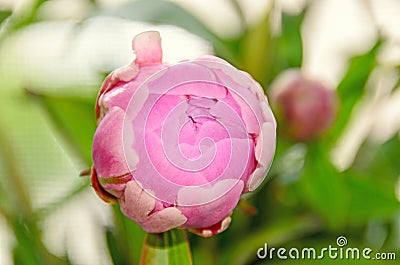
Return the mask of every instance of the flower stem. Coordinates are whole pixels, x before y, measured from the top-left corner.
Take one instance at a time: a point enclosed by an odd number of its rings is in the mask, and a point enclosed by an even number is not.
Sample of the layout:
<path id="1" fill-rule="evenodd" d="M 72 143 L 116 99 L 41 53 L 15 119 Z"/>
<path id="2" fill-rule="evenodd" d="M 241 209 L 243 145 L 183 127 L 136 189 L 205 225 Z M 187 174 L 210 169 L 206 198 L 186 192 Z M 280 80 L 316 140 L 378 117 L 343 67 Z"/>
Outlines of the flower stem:
<path id="1" fill-rule="evenodd" d="M 151 265 L 155 264 L 164 265 L 174 264 L 187 265 L 192 265 L 192 258 L 190 249 L 185 230 L 178 229 L 174 229 L 163 233 L 153 234 L 149 232 L 146 236 L 142 250 L 142 253 L 140 263 L 142 265 Z"/>

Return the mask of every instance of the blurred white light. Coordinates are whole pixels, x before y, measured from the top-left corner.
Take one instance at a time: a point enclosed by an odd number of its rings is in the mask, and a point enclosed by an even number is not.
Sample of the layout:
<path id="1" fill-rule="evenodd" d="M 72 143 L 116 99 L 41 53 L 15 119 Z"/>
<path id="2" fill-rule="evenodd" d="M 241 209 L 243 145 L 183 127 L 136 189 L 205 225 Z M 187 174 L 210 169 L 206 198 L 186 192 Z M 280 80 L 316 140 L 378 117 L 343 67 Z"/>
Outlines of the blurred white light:
<path id="1" fill-rule="evenodd" d="M 233 7 L 231 0 L 172 0 L 191 12 L 195 16 L 201 20 L 210 30 L 216 33 L 216 34 L 225 38 L 231 38 L 236 36 L 241 33 L 243 29 L 241 27 L 240 20 Z"/>
<path id="2" fill-rule="evenodd" d="M 8 57 L 7 66 L 8 70 L 20 73 L 23 83 L 41 92 L 77 94 L 82 96 L 93 95 L 98 88 L 89 85 L 97 85 L 102 82 L 101 74 L 130 63 L 134 58 L 131 46 L 132 38 L 138 33 L 149 30 L 158 30 L 161 34 L 165 62 L 174 63 L 186 59 L 192 59 L 199 56 L 212 53 L 212 49 L 209 43 L 194 35 L 177 27 L 167 26 L 157 26 L 108 17 L 96 17 L 81 25 L 77 24 L 72 21 L 57 21 L 40 23 L 27 27 L 7 42 L 3 50 L 3 59 Z"/>
<path id="3" fill-rule="evenodd" d="M 57 20 L 74 19 L 79 20 L 83 19 L 88 16 L 94 7 L 89 1 L 75 0 L 51 0 L 53 1 L 44 2 L 38 11 L 37 17 L 41 20 Z"/>
<path id="4" fill-rule="evenodd" d="M 12 261 L 12 255 L 11 257 L 12 251 L 12 246 L 14 242 L 9 226 L 7 224 L 6 220 L 0 214 L 0 264 L 5 265 L 9 265 L 13 264 Z"/>
<path id="5" fill-rule="evenodd" d="M 327 0 L 323 1 L 313 1 L 313 5 L 309 9 L 302 30 L 304 46 L 304 53 L 303 70 L 312 76 L 317 76 L 321 79 L 324 79 L 333 84 L 337 84 L 341 78 L 347 66 L 347 61 L 349 56 L 365 52 L 370 49 L 376 39 L 376 29 L 364 1 L 360 0 L 349 1 L 345 0 Z"/>
<path id="6" fill-rule="evenodd" d="M 46 246 L 51 252 L 59 256 L 65 256 L 68 250 L 68 256 L 72 264 L 81 265 L 89 264 L 106 265 L 112 264 L 107 249 L 105 235 L 103 227 L 112 225 L 112 216 L 109 205 L 107 205 L 97 197 L 92 189 L 90 189 L 77 196 L 72 200 L 62 207 L 52 212 L 50 216 L 45 220 L 44 225 L 45 229 L 43 239 Z"/>
<path id="7" fill-rule="evenodd" d="M 339 170 L 344 170 L 351 166 L 355 158 L 360 147 L 367 137 L 376 142 L 381 143 L 387 140 L 400 129 L 400 93 L 398 92 L 391 94 L 397 80 L 399 74 L 395 70 L 383 67 L 377 67 L 373 72 L 366 87 L 367 93 L 359 104 L 355 106 L 350 118 L 349 124 L 345 129 L 343 134 L 332 153 L 332 158 L 334 163 Z"/>

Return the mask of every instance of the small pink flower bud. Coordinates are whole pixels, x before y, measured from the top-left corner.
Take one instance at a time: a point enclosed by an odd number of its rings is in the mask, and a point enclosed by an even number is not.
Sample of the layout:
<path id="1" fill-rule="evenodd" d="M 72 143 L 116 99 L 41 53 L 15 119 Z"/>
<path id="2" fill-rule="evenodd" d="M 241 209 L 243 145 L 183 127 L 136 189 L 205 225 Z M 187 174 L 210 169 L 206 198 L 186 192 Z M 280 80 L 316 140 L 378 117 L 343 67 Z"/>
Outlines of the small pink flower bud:
<path id="1" fill-rule="evenodd" d="M 280 120 L 281 128 L 284 134 L 297 141 L 305 141 L 315 139 L 321 137 L 333 123 L 336 114 L 337 104 L 338 101 L 336 91 L 329 88 L 321 81 L 304 77 L 301 73 L 295 70 L 290 70 L 283 73 L 279 76 L 271 87 L 271 93 L 273 105 Z"/>
<path id="2" fill-rule="evenodd" d="M 175 228 L 187 228 L 194 233 L 207 237 L 224 231 L 231 222 L 231 213 L 236 206 L 242 194 L 256 189 L 263 180 L 270 166 L 275 150 L 276 122 L 260 85 L 247 74 L 238 70 L 220 58 L 208 56 L 171 65 L 162 62 L 161 38 L 158 32 L 145 32 L 135 37 L 132 43 L 137 58 L 128 66 L 113 71 L 105 80 L 97 98 L 96 111 L 98 126 L 94 136 L 92 178 L 93 187 L 101 198 L 107 202 L 119 202 L 122 213 L 136 222 L 147 232 L 158 233 Z"/>

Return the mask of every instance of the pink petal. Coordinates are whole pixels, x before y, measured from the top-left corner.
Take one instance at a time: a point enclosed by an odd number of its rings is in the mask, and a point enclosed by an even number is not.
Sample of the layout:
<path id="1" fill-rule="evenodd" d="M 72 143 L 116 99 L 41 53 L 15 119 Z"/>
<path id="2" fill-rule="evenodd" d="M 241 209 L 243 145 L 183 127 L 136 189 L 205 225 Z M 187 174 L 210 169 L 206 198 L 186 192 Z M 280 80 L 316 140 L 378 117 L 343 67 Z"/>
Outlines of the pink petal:
<path id="1" fill-rule="evenodd" d="M 218 57 L 210 55 L 206 55 L 199 57 L 195 60 L 198 61 L 205 61 L 214 62 L 230 65 L 228 62 Z"/>
<path id="2" fill-rule="evenodd" d="M 220 180 L 229 179 L 242 179 L 248 172 L 248 168 L 252 169 L 254 165 L 251 162 L 252 157 L 251 153 L 253 150 L 251 146 L 252 144 L 250 140 L 246 139 L 224 139 L 216 143 L 216 152 L 215 157 L 209 165 L 205 169 L 200 172 L 210 182 L 216 179 Z M 209 156 L 209 154 L 203 154 Z"/>
<path id="3" fill-rule="evenodd" d="M 110 108 L 117 106 L 125 110 L 126 110 L 129 103 L 139 87 L 145 80 L 155 73 L 167 67 L 161 64 L 159 65 L 150 65 L 141 67 L 140 72 L 128 83 L 123 82 L 115 83 L 111 89 L 107 93 L 103 94 L 99 100 L 100 103 L 109 109 Z"/>
<path id="4" fill-rule="evenodd" d="M 235 93 L 232 93 L 232 96 L 237 103 L 240 107 L 240 111 L 242 119 L 246 126 L 247 131 L 254 134 L 259 132 L 262 121 L 257 120 L 253 107 L 249 105 L 249 103 L 245 101 L 242 97 Z"/>
<path id="5" fill-rule="evenodd" d="M 128 82 L 135 78 L 139 72 L 139 69 L 137 65 L 133 63 L 129 65 L 128 66 L 119 68 L 113 71 L 112 74 L 112 82 L 117 82 L 119 81 Z"/>
<path id="6" fill-rule="evenodd" d="M 126 184 L 126 188 L 125 191 L 124 196 L 120 201 L 120 206 L 121 210 L 126 216 L 140 224 L 146 221 L 153 210 L 155 206 L 155 201 L 154 197 L 150 195 L 147 191 L 143 190 L 136 182 L 137 181 L 132 180 Z"/>
<path id="7" fill-rule="evenodd" d="M 135 36 L 132 42 L 132 47 L 136 54 L 136 58 L 135 62 L 140 66 L 146 64 L 153 64 L 162 62 L 162 55 L 161 38 L 159 32 L 155 31 L 147 31 L 149 32 L 144 32 Z"/>
<path id="8" fill-rule="evenodd" d="M 177 143 L 172 142 L 170 143 L 161 143 L 159 135 L 152 133 L 148 133 L 146 136 L 146 150 L 138 150 L 140 157 L 148 156 L 150 160 L 151 164 L 150 165 L 156 172 L 162 178 L 179 185 L 201 185 L 207 183 L 206 179 L 205 179 L 201 173 L 194 171 L 187 171 L 181 168 L 180 166 L 187 168 L 192 168 L 182 163 L 188 161 L 178 148 Z M 180 156 L 168 156 L 167 158 L 165 151 L 167 149 L 176 149 Z M 140 171 L 145 165 L 143 164 L 144 160 L 143 160 L 138 164 L 138 168 Z M 157 196 L 160 196 L 157 191 Z"/>
<path id="9" fill-rule="evenodd" d="M 185 63 L 177 64 L 172 67 L 169 67 L 154 78 L 148 85 L 150 93 L 159 94 L 168 94 L 184 96 L 185 95 L 197 95 L 200 97 L 215 98 L 224 97 L 226 94 L 226 89 L 222 86 L 214 84 L 210 86 L 200 84 L 200 83 L 205 82 L 208 84 L 218 81 L 214 73 L 210 69 L 205 66 L 195 62 L 187 62 Z M 195 88 L 198 83 L 201 87 Z"/>
<path id="10" fill-rule="evenodd" d="M 150 233 L 160 233 L 183 225 L 187 220 L 185 216 L 177 208 L 173 207 L 166 208 L 159 211 L 154 212 L 156 203 L 156 201 L 149 191 L 143 190 L 134 180 L 127 183 L 124 196 L 120 201 L 121 210 L 125 215 L 139 224 L 146 231 Z"/>
<path id="11" fill-rule="evenodd" d="M 226 85 L 229 89 L 231 96 L 231 101 L 235 102 L 234 104 L 230 103 L 231 106 L 237 105 L 239 108 L 238 114 L 240 114 L 246 127 L 248 132 L 253 134 L 257 134 L 259 132 L 261 124 L 264 122 L 262 114 L 262 110 L 260 106 L 260 102 L 265 99 L 265 97 L 260 89 L 259 84 L 252 79 L 248 74 L 243 74 L 243 72 L 236 69 L 228 71 L 229 67 L 228 69 L 223 70 L 219 69 L 213 69 L 214 73 L 218 76 L 219 81 Z M 230 73 L 226 73 L 226 70 Z"/>
<path id="12" fill-rule="evenodd" d="M 189 122 L 185 124 L 180 132 L 179 139 L 179 143 L 185 143 L 189 144 L 193 146 L 198 146 L 201 140 L 207 138 L 211 138 L 215 143 L 223 139 L 229 139 L 229 135 L 225 128 L 219 122 L 208 119 L 196 118 L 193 119 L 196 123 Z"/>
<path id="13" fill-rule="evenodd" d="M 255 157 L 258 162 L 258 166 L 250 178 L 247 186 L 249 191 L 253 191 L 262 183 L 271 164 L 274 155 L 275 149 L 276 129 L 273 123 L 263 123 L 261 135 L 258 137 L 255 150 Z"/>
<path id="14" fill-rule="evenodd" d="M 157 95 L 151 95 L 154 99 L 155 102 L 151 102 L 152 99 L 147 101 L 152 104 L 149 113 L 147 118 L 146 116 L 146 131 L 150 130 L 151 131 L 162 128 L 160 126 L 172 126 L 169 124 L 165 124 L 167 118 L 170 113 L 174 114 L 174 113 L 183 115 L 185 113 L 177 113 L 177 107 L 180 108 L 184 107 L 185 104 L 184 99 L 180 96 L 164 94 L 159 96 Z M 172 122 L 176 123 L 179 121 L 173 120 Z M 180 118 L 179 116 L 175 118 Z"/>
<path id="15" fill-rule="evenodd" d="M 265 96 L 265 101 L 262 100 L 261 103 L 262 111 L 264 119 L 265 122 L 269 122 L 273 124 L 276 128 L 276 121 L 273 113 L 270 107 L 267 102 L 267 98 Z"/>
<path id="16" fill-rule="evenodd" d="M 179 227 L 186 223 L 187 219 L 180 210 L 174 207 L 169 207 L 154 213 L 149 216 L 149 217 L 146 221 L 142 223 L 142 228 L 146 231 L 150 233 L 161 233 L 169 230 L 175 228 Z"/>
<path id="17" fill-rule="evenodd" d="M 124 111 L 117 107 L 111 109 L 100 123 L 95 133 L 93 141 L 93 160 L 98 176 L 104 178 L 124 175 L 130 172 L 125 161 L 122 140 L 122 128 L 124 116 Z"/>
<path id="18" fill-rule="evenodd" d="M 227 94 L 227 89 L 223 86 L 218 84 L 202 81 L 190 80 L 192 82 L 179 85 L 172 89 L 168 91 L 168 94 L 179 95 L 188 95 L 207 98 L 217 98 L 215 99 L 224 98 Z M 181 74 L 185 75 L 188 71 L 182 69 Z"/>
<path id="19" fill-rule="evenodd" d="M 221 221 L 209 227 L 201 228 L 190 228 L 189 231 L 200 236 L 205 237 L 210 237 L 214 235 L 222 232 L 226 230 L 229 226 L 232 220 L 230 216 L 227 216 Z"/>
<path id="20" fill-rule="evenodd" d="M 178 207 L 188 219 L 187 223 L 183 226 L 188 228 L 209 227 L 219 222 L 227 216 L 236 206 L 238 202 L 244 186 L 243 181 L 234 179 L 228 179 L 217 182 L 213 187 L 184 187 L 179 191 L 177 205 L 194 205 L 192 206 L 178 206 Z"/>

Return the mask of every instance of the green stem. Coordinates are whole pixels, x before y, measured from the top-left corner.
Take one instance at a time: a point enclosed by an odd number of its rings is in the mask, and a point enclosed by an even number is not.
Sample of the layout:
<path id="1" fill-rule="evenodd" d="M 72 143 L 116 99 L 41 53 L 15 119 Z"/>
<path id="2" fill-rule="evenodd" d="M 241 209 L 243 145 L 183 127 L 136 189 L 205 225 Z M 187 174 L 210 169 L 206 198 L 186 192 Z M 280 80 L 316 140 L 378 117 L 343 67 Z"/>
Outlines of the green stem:
<path id="1" fill-rule="evenodd" d="M 142 254 L 140 264 L 143 265 L 167 265 L 172 264 L 189 265 L 193 264 L 192 261 L 192 257 L 190 249 L 188 239 L 187 241 L 186 231 L 178 229 L 174 229 L 163 233 L 156 234 L 148 233 L 146 236 L 142 251 Z"/>

